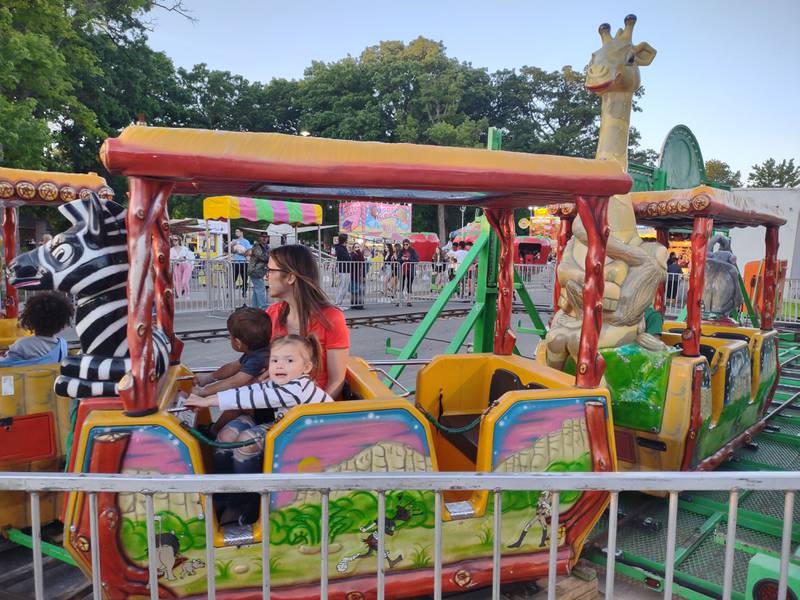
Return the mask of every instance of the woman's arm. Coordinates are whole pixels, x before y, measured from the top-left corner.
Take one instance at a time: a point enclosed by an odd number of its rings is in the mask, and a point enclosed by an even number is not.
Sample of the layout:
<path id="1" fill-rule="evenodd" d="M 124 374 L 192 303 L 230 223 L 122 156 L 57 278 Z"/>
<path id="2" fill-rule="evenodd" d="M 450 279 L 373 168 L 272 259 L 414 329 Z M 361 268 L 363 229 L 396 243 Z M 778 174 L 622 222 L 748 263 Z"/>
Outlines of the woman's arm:
<path id="1" fill-rule="evenodd" d="M 327 362 L 328 380 L 326 390 L 327 394 L 335 399 L 339 397 L 343 388 L 345 379 L 347 363 L 349 358 L 349 348 L 342 349 L 329 349 L 326 354 Z"/>

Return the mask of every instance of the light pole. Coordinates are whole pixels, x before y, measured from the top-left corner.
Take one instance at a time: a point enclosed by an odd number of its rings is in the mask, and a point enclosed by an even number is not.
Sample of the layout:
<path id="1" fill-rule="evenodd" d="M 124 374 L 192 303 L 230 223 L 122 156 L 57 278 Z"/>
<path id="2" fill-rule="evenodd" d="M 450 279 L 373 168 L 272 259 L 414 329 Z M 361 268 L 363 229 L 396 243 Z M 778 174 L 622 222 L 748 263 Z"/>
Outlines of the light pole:
<path id="1" fill-rule="evenodd" d="M 465 227 L 464 226 L 464 218 L 466 207 L 467 206 L 460 206 L 461 218 L 461 228 Z"/>

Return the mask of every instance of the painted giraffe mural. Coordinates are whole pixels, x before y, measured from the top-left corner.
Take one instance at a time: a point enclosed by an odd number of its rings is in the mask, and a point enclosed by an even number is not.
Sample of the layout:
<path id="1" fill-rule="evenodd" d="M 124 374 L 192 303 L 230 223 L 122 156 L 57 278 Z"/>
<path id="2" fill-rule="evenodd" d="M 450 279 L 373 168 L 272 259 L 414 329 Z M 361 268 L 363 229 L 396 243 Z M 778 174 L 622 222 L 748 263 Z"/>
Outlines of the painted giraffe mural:
<path id="1" fill-rule="evenodd" d="M 644 332 L 644 310 L 652 303 L 658 284 L 666 278 L 667 249 L 657 242 L 643 242 L 636 229 L 635 215 L 630 201 L 624 196 L 614 196 L 609 200 L 608 209 L 609 236 L 606 249 L 605 282 L 603 297 L 603 323 L 599 340 L 599 348 L 610 348 L 635 342 L 649 349 L 656 350 L 663 347 L 660 341 Z M 592 54 L 585 85 L 586 89 L 601 96 L 601 121 L 596 159 L 617 161 L 626 171 L 632 97 L 641 84 L 639 67 L 650 65 L 657 52 L 646 42 L 633 44 L 632 37 L 636 16 L 628 15 L 625 19 L 625 26 L 612 37 L 609 24 L 605 23 L 598 27 L 603 46 Z M 561 289 L 559 306 L 546 339 L 547 363 L 561 369 L 570 355 L 577 360 L 582 321 L 582 291 L 585 279 L 585 265 L 587 250 L 587 234 L 579 215 L 573 225 L 573 236 L 567 244 L 557 274 Z"/>

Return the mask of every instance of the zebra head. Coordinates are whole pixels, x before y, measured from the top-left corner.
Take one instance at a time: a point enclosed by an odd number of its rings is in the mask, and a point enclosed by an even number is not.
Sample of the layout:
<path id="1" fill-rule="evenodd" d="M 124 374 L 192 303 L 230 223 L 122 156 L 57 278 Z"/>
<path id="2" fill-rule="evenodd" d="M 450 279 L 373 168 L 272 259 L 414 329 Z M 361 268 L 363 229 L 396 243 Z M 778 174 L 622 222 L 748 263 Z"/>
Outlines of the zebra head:
<path id="1" fill-rule="evenodd" d="M 8 266 L 8 282 L 18 288 L 37 290 L 57 290 L 76 296 L 91 296 L 126 283 L 128 271 L 127 240 L 124 218 L 126 209 L 113 201 L 99 198 L 95 193 L 85 197 L 60 206 L 59 210 L 72 225 L 69 229 L 54 236 L 50 242 L 17 257 Z"/>

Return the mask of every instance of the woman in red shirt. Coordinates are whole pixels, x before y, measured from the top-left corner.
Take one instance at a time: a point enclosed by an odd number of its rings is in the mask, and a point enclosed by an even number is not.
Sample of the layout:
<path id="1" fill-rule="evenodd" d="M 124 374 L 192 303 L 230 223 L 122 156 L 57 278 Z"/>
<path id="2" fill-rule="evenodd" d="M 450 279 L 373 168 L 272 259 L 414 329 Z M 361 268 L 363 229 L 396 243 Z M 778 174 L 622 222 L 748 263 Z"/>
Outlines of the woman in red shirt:
<path id="1" fill-rule="evenodd" d="M 320 343 L 322 351 L 320 368 L 316 380 L 317 385 L 335 399 L 340 396 L 344 383 L 349 352 L 349 331 L 342 311 L 331 304 L 319 285 L 319 271 L 312 253 L 303 245 L 284 245 L 270 251 L 267 272 L 270 297 L 278 300 L 266 310 L 273 323 L 272 336 L 277 337 L 293 333 L 306 337 L 312 333 Z"/>

